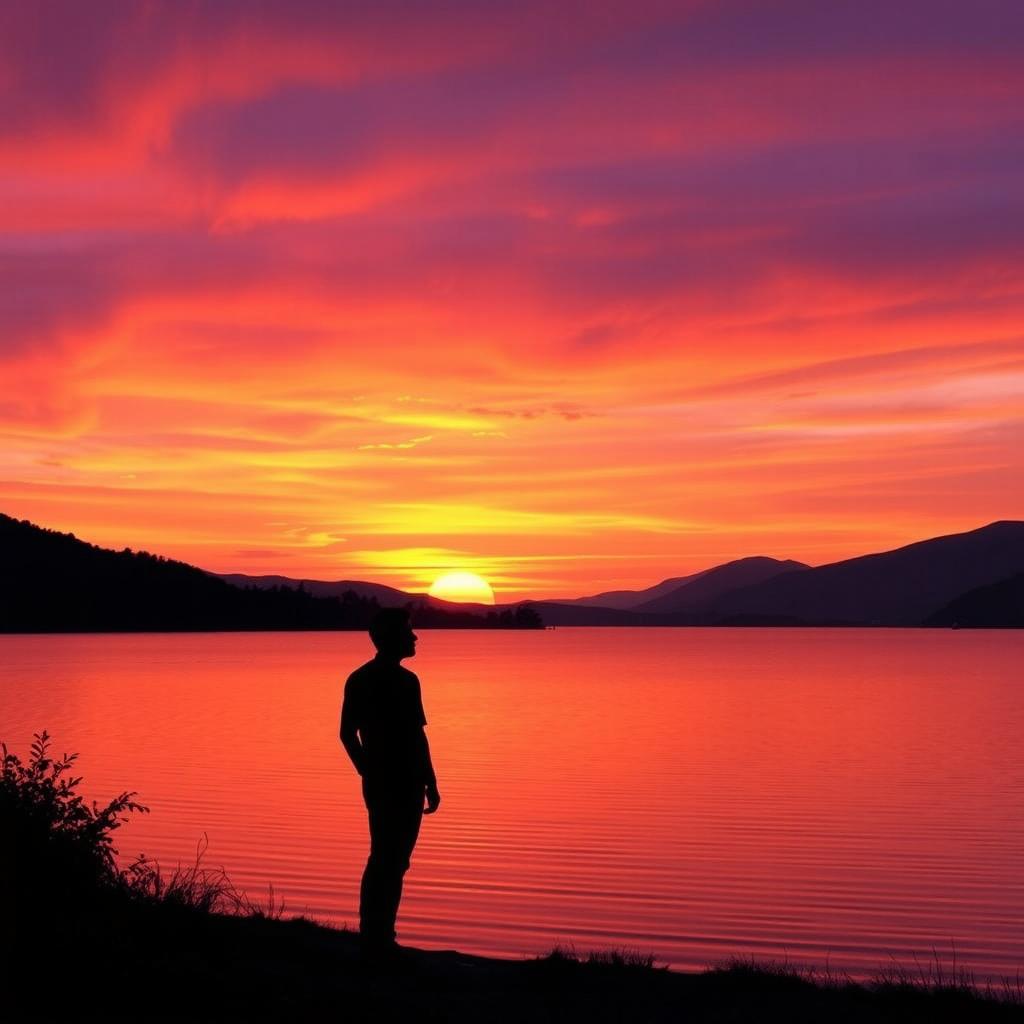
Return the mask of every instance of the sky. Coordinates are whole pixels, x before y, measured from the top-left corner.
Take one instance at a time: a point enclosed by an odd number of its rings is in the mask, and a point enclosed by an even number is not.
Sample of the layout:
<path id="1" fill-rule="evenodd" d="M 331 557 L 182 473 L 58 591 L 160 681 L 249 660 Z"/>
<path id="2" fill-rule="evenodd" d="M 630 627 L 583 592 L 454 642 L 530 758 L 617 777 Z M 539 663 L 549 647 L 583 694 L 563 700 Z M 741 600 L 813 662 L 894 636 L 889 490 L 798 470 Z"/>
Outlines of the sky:
<path id="1" fill-rule="evenodd" d="M 606 3 L 102 2 L 43 2 L 0 6 L 0 511 L 107 546 L 147 549 L 216 571 L 373 580 L 421 590 L 444 571 L 477 571 L 504 600 L 640 587 L 750 554 L 820 563 L 1024 515 L 1024 5 L 1017 0 L 736 0 Z"/>

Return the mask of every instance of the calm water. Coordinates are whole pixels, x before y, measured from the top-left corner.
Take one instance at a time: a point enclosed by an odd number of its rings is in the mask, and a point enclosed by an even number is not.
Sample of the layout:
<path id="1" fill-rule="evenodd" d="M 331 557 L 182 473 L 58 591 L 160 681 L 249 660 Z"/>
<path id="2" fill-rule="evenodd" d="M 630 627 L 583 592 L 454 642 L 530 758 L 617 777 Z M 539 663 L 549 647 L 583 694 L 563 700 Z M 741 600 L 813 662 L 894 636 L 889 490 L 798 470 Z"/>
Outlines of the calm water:
<path id="1" fill-rule="evenodd" d="M 867 972 L 887 963 L 955 957 L 982 978 L 1013 975 L 1024 966 L 1024 710 L 1020 684 L 1024 633 L 872 630 L 564 629 L 533 633 L 421 631 L 420 654 L 408 664 L 420 674 L 443 802 L 440 813 L 425 820 L 398 923 L 402 942 L 503 955 L 539 954 L 562 942 L 585 950 L 628 945 L 687 969 L 735 955 L 781 958 Z M 207 858 L 256 897 L 271 885 L 290 911 L 353 926 L 368 837 L 357 782 L 336 737 L 342 680 L 371 653 L 363 634 L 276 634 L 0 637 L 0 737 L 23 755 L 34 730 L 49 729 L 59 749 L 79 751 L 86 794 L 102 800 L 131 787 L 153 808 L 118 833 L 123 856 L 143 851 L 169 865 L 193 861 L 198 840 L 209 837 Z"/>

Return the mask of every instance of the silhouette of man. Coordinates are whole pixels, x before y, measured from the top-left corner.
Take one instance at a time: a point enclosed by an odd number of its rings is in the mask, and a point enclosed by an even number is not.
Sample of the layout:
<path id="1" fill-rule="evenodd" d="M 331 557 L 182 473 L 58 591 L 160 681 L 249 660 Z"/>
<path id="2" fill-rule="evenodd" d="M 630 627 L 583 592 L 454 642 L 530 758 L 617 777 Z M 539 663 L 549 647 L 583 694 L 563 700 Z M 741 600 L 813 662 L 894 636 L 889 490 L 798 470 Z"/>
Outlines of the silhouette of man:
<path id="1" fill-rule="evenodd" d="M 362 779 L 362 790 L 369 817 L 370 852 L 362 879 L 360 895 L 360 935 L 364 950 L 373 955 L 396 950 L 395 924 L 403 882 L 419 832 L 423 813 L 435 813 L 441 801 L 424 728 L 426 722 L 418 677 L 399 663 L 414 655 L 417 638 L 410 626 L 408 611 L 393 608 L 379 611 L 368 631 L 377 652 L 374 658 L 350 674 L 345 686 L 340 729 L 342 743 Z"/>

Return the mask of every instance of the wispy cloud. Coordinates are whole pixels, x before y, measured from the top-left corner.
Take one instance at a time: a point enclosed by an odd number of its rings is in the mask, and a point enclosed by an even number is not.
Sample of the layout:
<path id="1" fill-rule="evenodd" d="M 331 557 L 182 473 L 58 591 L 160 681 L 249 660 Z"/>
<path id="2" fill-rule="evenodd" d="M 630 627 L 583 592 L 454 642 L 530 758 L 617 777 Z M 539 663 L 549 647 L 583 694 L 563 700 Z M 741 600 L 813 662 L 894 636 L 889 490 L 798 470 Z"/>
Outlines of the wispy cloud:
<path id="1" fill-rule="evenodd" d="M 387 443 L 365 444 L 359 445 L 359 450 L 373 450 L 377 449 L 398 450 L 412 449 L 433 439 L 433 435 L 425 435 L 404 441 L 393 443 Z"/>
<path id="2" fill-rule="evenodd" d="M 501 580 L 505 592 L 559 593 L 645 583 L 742 554 L 770 553 L 820 561 L 1017 514 L 1024 500 L 1024 183 L 1024 6 L 1012 0 L 844 4 L 693 2 L 571 3 L 560 20 L 533 0 L 481 17 L 475 5 L 261 3 L 258 15 L 244 5 L 119 4 L 117 10 L 60 1 L 6 6 L 0 17 L 0 472 L 4 510 L 117 546 L 149 547 L 217 569 L 342 577 L 373 568 L 400 585 L 424 578 L 427 561 L 370 562 L 357 552 L 428 551 Z"/>

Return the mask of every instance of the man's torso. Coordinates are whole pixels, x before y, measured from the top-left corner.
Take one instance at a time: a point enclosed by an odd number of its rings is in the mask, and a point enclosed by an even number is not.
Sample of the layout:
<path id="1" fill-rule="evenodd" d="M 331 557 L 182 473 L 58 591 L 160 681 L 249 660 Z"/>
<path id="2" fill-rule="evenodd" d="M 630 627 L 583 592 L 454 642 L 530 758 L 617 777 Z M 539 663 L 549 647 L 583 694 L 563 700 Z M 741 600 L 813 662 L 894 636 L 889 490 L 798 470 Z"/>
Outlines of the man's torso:
<path id="1" fill-rule="evenodd" d="M 423 734 L 422 730 L 426 722 L 421 699 L 419 682 L 415 674 L 401 666 L 374 659 L 352 673 L 345 686 L 345 709 L 357 729 L 364 752 L 364 778 L 370 782 L 383 779 L 420 781 L 425 775 Z"/>

